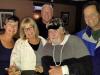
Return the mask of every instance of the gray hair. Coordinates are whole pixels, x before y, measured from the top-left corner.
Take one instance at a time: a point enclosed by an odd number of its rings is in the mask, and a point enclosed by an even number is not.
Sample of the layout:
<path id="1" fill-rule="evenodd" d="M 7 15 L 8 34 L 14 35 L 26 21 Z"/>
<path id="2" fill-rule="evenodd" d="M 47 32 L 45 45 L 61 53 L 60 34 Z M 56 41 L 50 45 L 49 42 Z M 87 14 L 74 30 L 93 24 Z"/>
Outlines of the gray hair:
<path id="1" fill-rule="evenodd" d="M 44 4 L 42 7 L 42 8 L 41 12 L 45 7 L 49 7 L 51 10 L 53 15 L 53 8 L 51 4 L 46 4 L 48 3 Z"/>

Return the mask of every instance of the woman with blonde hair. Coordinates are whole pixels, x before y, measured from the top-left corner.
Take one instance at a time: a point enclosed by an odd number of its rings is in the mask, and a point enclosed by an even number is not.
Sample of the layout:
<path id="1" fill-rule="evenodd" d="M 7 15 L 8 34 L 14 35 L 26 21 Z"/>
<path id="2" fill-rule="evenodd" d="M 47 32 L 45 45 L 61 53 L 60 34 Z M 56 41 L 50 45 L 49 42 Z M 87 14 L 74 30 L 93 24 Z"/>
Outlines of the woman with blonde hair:
<path id="1" fill-rule="evenodd" d="M 20 37 L 15 44 L 14 48 L 11 55 L 11 60 L 10 65 L 13 66 L 11 65 L 15 64 L 17 68 L 24 72 L 25 71 L 32 70 L 32 71 L 36 69 L 36 67 L 35 69 L 36 65 L 41 65 L 41 60 L 40 62 L 41 58 L 41 55 L 40 55 L 42 51 L 43 46 L 46 44 L 46 41 L 43 37 L 39 36 L 39 33 L 37 25 L 33 19 L 29 17 L 27 17 L 23 19 L 20 26 Z"/>

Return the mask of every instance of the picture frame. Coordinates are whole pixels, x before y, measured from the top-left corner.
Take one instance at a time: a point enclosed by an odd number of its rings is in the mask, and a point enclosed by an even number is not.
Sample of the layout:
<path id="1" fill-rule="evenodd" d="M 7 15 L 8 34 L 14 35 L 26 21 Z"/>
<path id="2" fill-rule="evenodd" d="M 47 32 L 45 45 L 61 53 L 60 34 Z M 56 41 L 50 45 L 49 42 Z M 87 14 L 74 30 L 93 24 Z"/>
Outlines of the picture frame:
<path id="1" fill-rule="evenodd" d="M 15 10 L 13 9 L 0 9 L 0 30 L 3 30 L 4 28 L 4 23 L 6 18 L 12 15 L 14 15 Z"/>
<path id="2" fill-rule="evenodd" d="M 63 20 L 64 24 L 64 25 L 68 25 L 69 23 L 69 12 L 61 12 L 61 19 Z"/>

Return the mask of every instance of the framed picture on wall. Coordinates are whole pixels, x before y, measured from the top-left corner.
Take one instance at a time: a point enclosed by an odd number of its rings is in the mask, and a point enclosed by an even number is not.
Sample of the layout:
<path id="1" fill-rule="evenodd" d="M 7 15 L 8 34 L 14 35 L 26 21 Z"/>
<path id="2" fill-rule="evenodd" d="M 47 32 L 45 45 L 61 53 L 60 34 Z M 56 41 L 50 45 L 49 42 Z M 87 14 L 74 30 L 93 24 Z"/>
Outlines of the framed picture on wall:
<path id="1" fill-rule="evenodd" d="M 61 12 L 61 19 L 63 20 L 64 24 L 64 25 L 68 25 L 69 23 L 69 12 Z"/>
<path id="2" fill-rule="evenodd" d="M 4 22 L 6 18 L 12 15 L 14 15 L 15 10 L 13 9 L 0 9 L 0 30 L 4 29 Z"/>

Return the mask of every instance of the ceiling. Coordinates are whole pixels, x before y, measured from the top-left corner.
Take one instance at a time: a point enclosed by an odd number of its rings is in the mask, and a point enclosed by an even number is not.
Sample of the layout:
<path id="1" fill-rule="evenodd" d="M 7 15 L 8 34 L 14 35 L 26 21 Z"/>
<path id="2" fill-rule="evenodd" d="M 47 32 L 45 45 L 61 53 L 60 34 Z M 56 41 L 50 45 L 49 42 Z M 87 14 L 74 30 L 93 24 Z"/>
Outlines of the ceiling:
<path id="1" fill-rule="evenodd" d="M 32 0 L 34 1 L 47 2 L 59 3 L 68 4 L 72 4 L 83 3 L 89 1 L 100 1 L 98 0 Z"/>

